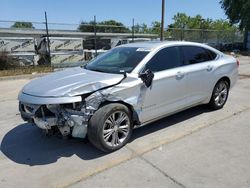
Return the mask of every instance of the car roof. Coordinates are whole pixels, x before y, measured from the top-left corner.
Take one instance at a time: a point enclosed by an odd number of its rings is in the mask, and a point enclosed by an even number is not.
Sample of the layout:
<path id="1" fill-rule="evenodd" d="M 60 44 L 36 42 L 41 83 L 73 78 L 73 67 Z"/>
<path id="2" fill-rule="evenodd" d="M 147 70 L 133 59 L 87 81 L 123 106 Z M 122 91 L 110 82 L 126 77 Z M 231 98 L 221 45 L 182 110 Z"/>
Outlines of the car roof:
<path id="1" fill-rule="evenodd" d="M 118 47 L 129 47 L 144 48 L 151 49 L 151 50 L 162 47 L 166 46 L 179 45 L 186 45 L 199 46 L 201 47 L 212 48 L 207 45 L 199 43 L 194 42 L 178 41 L 162 41 L 164 42 L 158 41 L 148 41 L 144 42 L 132 43 L 121 45 Z"/>

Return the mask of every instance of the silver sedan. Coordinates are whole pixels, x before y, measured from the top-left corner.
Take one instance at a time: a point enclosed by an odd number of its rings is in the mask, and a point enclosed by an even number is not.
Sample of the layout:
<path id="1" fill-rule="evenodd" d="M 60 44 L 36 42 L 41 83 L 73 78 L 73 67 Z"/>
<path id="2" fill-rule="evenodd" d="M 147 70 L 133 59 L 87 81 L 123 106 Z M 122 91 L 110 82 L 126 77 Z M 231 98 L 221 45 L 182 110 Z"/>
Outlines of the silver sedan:
<path id="1" fill-rule="evenodd" d="M 136 43 L 119 46 L 99 56 L 84 66 L 53 73 L 47 76 L 32 81 L 23 88 L 18 97 L 20 102 L 19 107 L 22 118 L 26 121 L 34 123 L 40 128 L 52 133 L 59 132 L 64 136 L 72 135 L 73 137 L 88 138 L 92 144 L 103 151 L 108 152 L 114 151 L 122 147 L 127 143 L 131 136 L 133 128 L 142 126 L 159 119 L 188 108 L 202 104 L 207 104 L 212 108 L 216 110 L 222 108 L 225 104 L 227 100 L 230 88 L 232 88 L 236 82 L 238 77 L 238 70 L 239 62 L 234 58 L 206 45 L 188 42 L 145 42 L 143 43 Z"/>

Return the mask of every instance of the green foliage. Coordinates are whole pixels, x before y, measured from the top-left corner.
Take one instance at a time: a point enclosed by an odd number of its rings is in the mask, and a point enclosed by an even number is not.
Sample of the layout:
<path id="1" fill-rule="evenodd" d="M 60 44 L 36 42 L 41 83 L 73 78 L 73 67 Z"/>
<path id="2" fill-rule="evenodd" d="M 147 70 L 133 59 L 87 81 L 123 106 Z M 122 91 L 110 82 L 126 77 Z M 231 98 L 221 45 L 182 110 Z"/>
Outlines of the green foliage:
<path id="1" fill-rule="evenodd" d="M 220 19 L 218 20 L 216 20 L 211 23 L 211 29 L 218 30 L 236 31 L 237 29 L 237 27 L 231 24 L 227 21 Z"/>
<path id="2" fill-rule="evenodd" d="M 134 32 L 137 33 L 149 33 L 150 30 L 149 30 L 148 26 L 144 23 L 142 24 L 136 24 L 134 27 Z"/>
<path id="3" fill-rule="evenodd" d="M 234 40 L 236 31 L 237 31 L 237 27 L 233 25 L 229 22 L 225 20 L 219 19 L 220 20 L 204 19 L 201 15 L 197 15 L 193 17 L 189 16 L 188 16 L 184 13 L 178 13 L 173 17 L 174 23 L 170 25 L 169 24 L 169 28 L 167 32 L 165 32 L 165 36 L 169 39 L 176 40 L 184 40 L 200 42 L 209 42 L 217 40 L 218 41 L 223 41 L 225 42 Z"/>
<path id="4" fill-rule="evenodd" d="M 188 24 L 190 20 L 190 17 L 188 16 L 184 13 L 177 13 L 176 16 L 175 14 L 173 18 L 174 22 L 174 23 L 169 25 L 170 28 L 183 28 L 187 27 Z"/>
<path id="5" fill-rule="evenodd" d="M 13 28 L 21 28 L 34 29 L 34 27 L 32 23 L 30 22 L 16 22 L 10 27 Z"/>
<path id="6" fill-rule="evenodd" d="M 124 33 L 129 32 L 131 31 L 120 22 L 118 22 L 114 20 L 106 20 L 108 21 L 104 21 L 96 23 L 96 30 L 97 32 L 114 33 Z M 78 28 L 79 31 L 84 32 L 94 32 L 95 21 L 86 22 L 82 21 Z"/>
<path id="7" fill-rule="evenodd" d="M 233 30 L 237 29 L 236 27 L 231 24 L 227 21 L 220 19 L 221 20 L 204 19 L 201 15 L 197 15 L 193 17 L 188 16 L 184 13 L 178 13 L 173 17 L 174 23 L 168 26 L 170 27 L 169 28 L 189 29 L 193 29 L 212 30 Z"/>
<path id="8" fill-rule="evenodd" d="M 94 22 L 93 21 L 87 22 L 82 21 L 78 27 L 78 30 L 82 32 L 94 32 Z"/>
<path id="9" fill-rule="evenodd" d="M 221 0 L 220 2 L 222 6 L 222 7 L 225 11 L 225 13 L 233 24 L 239 24 L 240 29 L 244 29 L 245 28 L 248 30 L 250 30 L 250 0 Z"/>
<path id="10" fill-rule="evenodd" d="M 238 28 L 234 25 L 228 21 L 223 19 L 215 20 L 204 18 L 200 15 L 192 16 L 194 17 L 188 16 L 184 13 L 177 13 L 173 18 L 173 24 L 169 25 L 168 30 L 165 31 L 164 35 L 166 39 L 171 40 L 183 40 L 201 42 L 208 42 L 223 41 L 221 42 L 235 41 L 238 36 L 241 36 L 238 32 Z M 97 23 L 97 32 L 109 32 L 120 33 L 131 32 L 131 30 L 127 28 L 121 23 L 114 20 L 110 20 Z M 149 28 L 146 24 L 136 24 L 134 27 L 134 33 L 142 33 L 155 34 L 159 35 L 161 31 L 161 22 L 157 21 L 153 21 Z M 95 23 L 92 21 L 90 22 L 83 22 L 79 25 L 78 30 L 85 32 L 93 32 Z"/>
<path id="11" fill-rule="evenodd" d="M 8 53 L 4 51 L 1 51 L 0 54 L 0 70 L 5 70 L 13 68 L 16 68 L 18 65 L 18 63 L 13 59 L 9 56 L 8 57 Z"/>
<path id="12" fill-rule="evenodd" d="M 151 33 L 156 34 L 160 34 L 161 30 L 161 22 L 157 21 L 153 21 L 155 22 L 152 22 L 152 27 L 150 31 Z"/>

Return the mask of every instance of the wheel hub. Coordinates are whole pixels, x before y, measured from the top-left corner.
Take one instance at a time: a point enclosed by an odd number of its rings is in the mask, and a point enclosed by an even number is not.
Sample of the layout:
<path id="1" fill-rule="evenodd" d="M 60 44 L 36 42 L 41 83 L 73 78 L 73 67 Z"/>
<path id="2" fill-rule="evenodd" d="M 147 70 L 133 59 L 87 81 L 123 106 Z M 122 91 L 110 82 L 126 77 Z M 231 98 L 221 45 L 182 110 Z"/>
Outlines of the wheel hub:
<path id="1" fill-rule="evenodd" d="M 115 125 L 114 127 L 114 131 L 117 132 L 118 130 L 118 125 Z"/>

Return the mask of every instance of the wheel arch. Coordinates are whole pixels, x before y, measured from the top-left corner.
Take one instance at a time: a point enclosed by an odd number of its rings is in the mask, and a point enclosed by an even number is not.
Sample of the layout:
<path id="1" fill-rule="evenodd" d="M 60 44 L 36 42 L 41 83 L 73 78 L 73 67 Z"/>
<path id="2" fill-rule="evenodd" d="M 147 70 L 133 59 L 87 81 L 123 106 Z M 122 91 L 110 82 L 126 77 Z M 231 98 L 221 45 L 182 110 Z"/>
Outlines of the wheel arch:
<path id="1" fill-rule="evenodd" d="M 116 103 L 121 104 L 127 107 L 131 113 L 132 120 L 133 122 L 133 126 L 136 125 L 141 124 L 139 118 L 138 114 L 134 109 L 132 105 L 120 100 L 121 101 L 111 101 L 105 100 L 107 101 L 102 102 L 99 107 L 99 108 L 109 104 L 114 104 Z"/>
<path id="2" fill-rule="evenodd" d="M 222 76 L 214 80 L 215 82 L 214 81 L 211 85 L 211 91 L 209 95 L 205 101 L 204 104 L 206 104 L 210 102 L 213 92 L 214 89 L 217 83 L 218 83 L 222 80 L 224 80 L 228 83 L 229 87 L 230 90 L 231 82 L 231 81 L 229 77 L 225 75 L 226 76 Z"/>
<path id="3" fill-rule="evenodd" d="M 217 81 L 215 85 L 219 82 L 223 80 L 225 80 L 228 84 L 230 89 L 231 83 L 231 81 L 229 77 L 228 76 L 224 76 L 222 77 Z"/>

